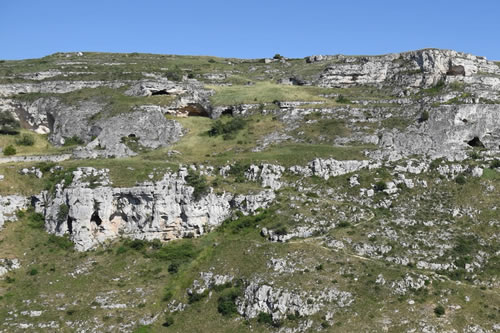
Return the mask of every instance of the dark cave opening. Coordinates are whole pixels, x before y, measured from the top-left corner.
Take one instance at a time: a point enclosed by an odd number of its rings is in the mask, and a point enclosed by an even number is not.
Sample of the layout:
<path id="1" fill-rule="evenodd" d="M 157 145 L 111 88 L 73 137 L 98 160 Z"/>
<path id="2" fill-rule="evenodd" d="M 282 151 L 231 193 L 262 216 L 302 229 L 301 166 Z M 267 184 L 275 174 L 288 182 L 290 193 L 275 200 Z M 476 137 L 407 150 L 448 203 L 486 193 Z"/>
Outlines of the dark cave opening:
<path id="1" fill-rule="evenodd" d="M 162 95 L 169 95 L 169 94 L 166 89 L 162 89 L 164 90 L 152 91 L 151 95 L 153 96 Z"/>
<path id="2" fill-rule="evenodd" d="M 476 136 L 471 140 L 467 142 L 468 145 L 472 147 L 485 148 L 484 144 L 480 141 L 480 139 Z"/>
<path id="3" fill-rule="evenodd" d="M 97 211 L 94 211 L 94 212 L 91 217 L 91 222 L 93 222 L 98 226 L 100 226 L 102 224 L 102 220 L 99 216 Z"/>
<path id="4" fill-rule="evenodd" d="M 72 234 L 73 232 L 73 219 L 68 216 L 67 219 L 67 225 L 69 234 Z"/>
<path id="5" fill-rule="evenodd" d="M 192 103 L 178 110 L 182 113 L 187 113 L 188 116 L 209 117 L 209 113 L 207 111 L 201 104 L 196 103 Z"/>

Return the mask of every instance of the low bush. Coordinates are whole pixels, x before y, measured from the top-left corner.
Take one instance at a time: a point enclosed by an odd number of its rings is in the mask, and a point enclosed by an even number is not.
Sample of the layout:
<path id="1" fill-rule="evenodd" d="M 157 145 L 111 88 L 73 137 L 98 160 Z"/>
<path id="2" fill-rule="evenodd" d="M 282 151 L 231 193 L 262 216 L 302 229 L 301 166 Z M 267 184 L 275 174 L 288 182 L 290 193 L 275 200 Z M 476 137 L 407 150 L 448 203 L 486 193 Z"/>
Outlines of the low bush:
<path id="1" fill-rule="evenodd" d="M 69 212 L 69 207 L 65 204 L 61 204 L 59 207 L 58 213 L 57 215 L 58 221 L 62 222 L 67 219 Z"/>
<path id="2" fill-rule="evenodd" d="M 434 308 L 434 313 L 439 317 L 445 314 L 445 308 L 441 305 L 439 305 Z"/>
<path id="3" fill-rule="evenodd" d="M 70 146 L 79 145 L 84 143 L 84 141 L 76 135 L 73 136 L 69 138 L 65 138 L 64 144 L 62 145 L 66 146 Z"/>
<path id="4" fill-rule="evenodd" d="M 43 229 L 45 224 L 44 217 L 41 213 L 36 213 L 32 210 L 28 210 L 28 216 L 27 220 L 28 222 L 28 226 L 34 229 Z"/>
<path id="5" fill-rule="evenodd" d="M 162 324 L 164 327 L 168 327 L 173 325 L 174 324 L 174 320 L 172 316 L 168 316 L 165 318 L 165 322 Z"/>
<path id="6" fill-rule="evenodd" d="M 429 112 L 427 111 L 423 111 L 421 115 L 420 114 L 419 122 L 424 122 L 428 120 L 429 118 Z"/>
<path id="7" fill-rule="evenodd" d="M 230 140 L 235 138 L 237 133 L 241 130 L 246 126 L 246 121 L 241 118 L 233 118 L 228 122 L 224 122 L 220 120 L 216 120 L 212 126 L 208 133 L 211 136 L 217 136 L 222 135 L 224 140 Z"/>
<path id="8" fill-rule="evenodd" d="M 207 296 L 208 296 L 209 291 L 207 290 L 204 291 L 204 292 L 200 294 L 201 293 L 193 292 L 192 294 L 188 295 L 188 303 L 191 304 L 195 303 L 200 301 Z"/>
<path id="9" fill-rule="evenodd" d="M 500 168 L 500 159 L 495 159 L 491 162 L 490 167 L 490 168 L 494 169 L 496 168 Z"/>
<path id="10" fill-rule="evenodd" d="M 205 177 L 197 173 L 192 170 L 190 170 L 188 175 L 185 178 L 187 185 L 188 185 L 194 188 L 193 195 L 193 196 L 195 200 L 199 200 L 202 196 L 208 193 L 209 187 Z"/>
<path id="11" fill-rule="evenodd" d="M 259 210 L 255 215 L 251 216 L 244 216 L 241 212 L 237 212 L 237 217 L 235 220 L 229 219 L 225 220 L 222 224 L 220 228 L 221 231 L 229 231 L 234 234 L 242 232 L 246 230 L 254 229 L 258 224 L 267 220 L 273 220 L 275 216 L 270 210 Z"/>
<path id="12" fill-rule="evenodd" d="M 17 139 L 16 142 L 17 145 L 28 146 L 33 146 L 35 142 L 35 138 L 33 135 L 24 133 L 26 134 L 22 134 L 21 138 Z"/>
<path id="13" fill-rule="evenodd" d="M 236 299 L 241 295 L 241 290 L 237 288 L 232 288 L 222 292 L 222 294 L 219 298 L 217 308 L 218 312 L 225 316 L 231 316 L 237 314 L 237 310 Z"/>
<path id="14" fill-rule="evenodd" d="M 248 169 L 250 165 L 251 164 L 245 163 L 243 163 L 239 161 L 232 165 L 228 173 L 230 175 L 234 177 L 236 182 L 241 183 L 246 182 L 245 173 Z"/>
<path id="15" fill-rule="evenodd" d="M 266 324 L 271 325 L 273 324 L 272 315 L 267 313 L 261 312 L 260 312 L 257 317 L 257 321 L 262 324 Z"/>
<path id="16" fill-rule="evenodd" d="M 54 245 L 59 248 L 65 250 L 67 250 L 72 249 L 74 244 L 71 241 L 68 237 L 64 237 L 58 236 L 52 234 L 50 235 L 49 236 L 48 243 Z"/>
<path id="17" fill-rule="evenodd" d="M 377 183 L 376 181 L 374 188 L 376 192 L 381 192 L 385 190 L 386 188 L 387 190 L 387 186 L 385 181 L 378 181 Z"/>
<path id="18" fill-rule="evenodd" d="M 464 185 L 466 183 L 466 179 L 463 175 L 459 175 L 455 178 L 455 182 L 460 185 Z"/>
<path id="19" fill-rule="evenodd" d="M 352 102 L 349 99 L 342 95 L 340 95 L 336 98 L 336 102 L 339 103 L 344 104 L 348 104 Z"/>
<path id="20" fill-rule="evenodd" d="M 7 145 L 3 151 L 3 154 L 6 156 L 11 156 L 16 154 L 17 152 L 17 151 L 13 145 L 8 145 L 8 147 Z"/>
<path id="21" fill-rule="evenodd" d="M 33 268 L 29 270 L 28 273 L 30 276 L 33 276 L 38 274 L 38 270 L 35 268 Z"/>

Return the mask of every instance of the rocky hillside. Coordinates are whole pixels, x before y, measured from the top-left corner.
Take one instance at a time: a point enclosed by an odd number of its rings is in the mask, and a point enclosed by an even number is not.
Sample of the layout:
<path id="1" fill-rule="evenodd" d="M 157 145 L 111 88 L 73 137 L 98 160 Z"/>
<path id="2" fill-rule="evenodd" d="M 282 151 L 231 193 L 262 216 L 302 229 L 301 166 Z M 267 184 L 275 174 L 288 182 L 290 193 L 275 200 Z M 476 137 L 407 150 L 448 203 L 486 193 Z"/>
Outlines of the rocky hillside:
<path id="1" fill-rule="evenodd" d="M 318 55 L 294 60 L 277 55 L 271 59 L 232 59 L 144 54 L 60 53 L 38 59 L 0 62 L 0 204 L 0 332 L 34 331 L 117 332 L 474 332 L 500 332 L 500 207 L 500 64 L 472 55 L 447 50 L 429 49 L 379 56 Z"/>

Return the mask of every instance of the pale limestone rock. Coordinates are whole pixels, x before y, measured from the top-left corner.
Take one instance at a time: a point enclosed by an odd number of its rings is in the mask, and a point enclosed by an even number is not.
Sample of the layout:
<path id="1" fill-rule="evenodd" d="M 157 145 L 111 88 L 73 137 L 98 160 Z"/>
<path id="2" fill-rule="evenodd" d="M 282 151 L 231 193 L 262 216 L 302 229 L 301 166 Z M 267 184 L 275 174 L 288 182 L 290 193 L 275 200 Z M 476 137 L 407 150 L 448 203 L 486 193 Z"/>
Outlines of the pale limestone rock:
<path id="1" fill-rule="evenodd" d="M 132 238 L 151 240 L 153 239 L 168 240 L 186 237 L 195 237 L 203 234 L 218 225 L 231 214 L 232 210 L 239 210 L 246 214 L 251 214 L 259 208 L 266 208 L 274 199 L 274 191 L 265 191 L 252 195 L 233 195 L 229 193 L 217 195 L 211 192 L 196 201 L 192 198 L 193 188 L 187 185 L 184 179 L 188 170 L 182 169 L 177 173 L 166 173 L 163 179 L 155 183 L 146 183 L 129 188 L 113 188 L 108 186 L 109 182 L 105 171 L 98 171 L 91 168 L 80 168 L 75 173 L 75 180 L 70 186 L 63 189 L 59 184 L 54 195 L 43 193 L 37 199 L 46 205 L 43 209 L 46 220 L 46 228 L 48 232 L 60 235 L 69 234 L 77 250 L 85 251 L 107 241 L 122 236 Z M 89 184 L 86 179 L 90 174 L 94 180 L 93 184 Z M 64 205 L 68 207 L 68 214 L 62 214 Z"/>

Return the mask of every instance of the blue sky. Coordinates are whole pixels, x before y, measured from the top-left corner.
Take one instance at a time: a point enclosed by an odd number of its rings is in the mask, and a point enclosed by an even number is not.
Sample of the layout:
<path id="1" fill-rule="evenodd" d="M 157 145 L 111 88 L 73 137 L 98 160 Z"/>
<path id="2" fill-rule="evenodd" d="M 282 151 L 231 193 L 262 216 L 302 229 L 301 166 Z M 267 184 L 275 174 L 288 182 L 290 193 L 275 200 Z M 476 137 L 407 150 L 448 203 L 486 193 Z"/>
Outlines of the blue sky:
<path id="1" fill-rule="evenodd" d="M 500 60 L 500 1 L 496 0 L 432 0 L 409 1 L 401 0 L 352 0 L 348 1 L 280 0 L 225 1 L 219 0 L 192 1 L 150 0 L 131 1 L 126 0 L 0 0 L 0 59 L 17 59 L 41 57 L 52 53 L 72 51 L 138 52 L 170 54 L 211 55 L 226 57 L 256 58 L 273 56 L 276 52 L 289 57 L 302 57 L 314 54 L 379 54 L 411 50 L 428 47 L 452 49 L 484 56 L 493 60 Z"/>

